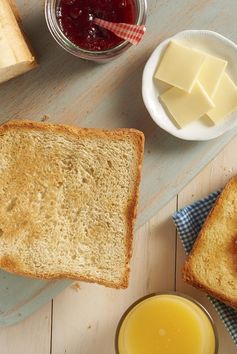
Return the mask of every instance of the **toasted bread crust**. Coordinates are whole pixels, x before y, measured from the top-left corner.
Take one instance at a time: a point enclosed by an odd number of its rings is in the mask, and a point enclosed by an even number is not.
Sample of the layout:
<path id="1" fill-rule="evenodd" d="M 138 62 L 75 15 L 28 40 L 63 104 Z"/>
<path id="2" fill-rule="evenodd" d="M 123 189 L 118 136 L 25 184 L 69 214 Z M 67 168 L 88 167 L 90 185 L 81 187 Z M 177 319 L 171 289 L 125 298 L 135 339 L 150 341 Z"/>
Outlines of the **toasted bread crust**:
<path id="1" fill-rule="evenodd" d="M 101 284 L 105 286 L 119 289 L 122 288 L 127 288 L 129 275 L 129 263 L 131 258 L 132 252 L 133 230 L 137 212 L 137 208 L 139 191 L 139 187 L 141 179 L 141 172 L 144 149 L 144 134 L 136 129 L 127 129 L 105 130 L 90 128 L 80 128 L 67 125 L 43 123 L 26 120 L 14 120 L 8 122 L 0 127 L 0 136 L 9 130 L 37 130 L 43 132 L 51 132 L 65 136 L 67 135 L 77 137 L 89 136 L 94 137 L 101 137 L 122 139 L 126 135 L 130 138 L 132 138 L 136 148 L 138 162 L 137 165 L 137 173 L 134 188 L 130 202 L 127 207 L 126 213 L 127 227 L 127 235 L 126 239 L 127 243 L 126 252 L 126 271 L 124 277 L 120 283 L 115 284 L 115 283 L 85 276 L 78 276 L 73 273 L 56 274 L 40 274 L 28 272 L 24 272 L 18 268 L 17 264 L 8 257 L 7 262 L 6 259 L 0 258 L 0 267 L 5 270 L 16 274 L 34 278 L 47 279 L 72 279 Z"/>
<path id="2" fill-rule="evenodd" d="M 34 51 L 30 42 L 28 38 L 23 29 L 22 22 L 22 20 L 16 4 L 16 1 L 14 0 L 7 0 L 7 2 L 9 5 L 13 13 L 19 28 L 19 29 L 32 56 L 32 60 L 30 64 L 31 68 L 32 69 L 28 69 L 31 70 L 37 67 L 38 65 Z"/>
<path id="3" fill-rule="evenodd" d="M 230 306 L 237 309 L 237 299 L 234 301 L 223 293 L 219 293 L 215 291 L 209 287 L 200 283 L 200 282 L 195 275 L 192 270 L 192 260 L 195 255 L 196 250 L 202 248 L 202 244 L 204 233 L 205 235 L 206 230 L 212 222 L 218 218 L 219 213 L 221 209 L 221 206 L 227 195 L 234 185 L 237 185 L 237 176 L 233 176 L 227 184 L 222 192 L 217 199 L 212 209 L 208 215 L 205 221 L 201 230 L 198 235 L 193 247 L 190 253 L 187 258 L 182 271 L 182 277 L 184 281 L 197 288 L 216 298 Z"/>

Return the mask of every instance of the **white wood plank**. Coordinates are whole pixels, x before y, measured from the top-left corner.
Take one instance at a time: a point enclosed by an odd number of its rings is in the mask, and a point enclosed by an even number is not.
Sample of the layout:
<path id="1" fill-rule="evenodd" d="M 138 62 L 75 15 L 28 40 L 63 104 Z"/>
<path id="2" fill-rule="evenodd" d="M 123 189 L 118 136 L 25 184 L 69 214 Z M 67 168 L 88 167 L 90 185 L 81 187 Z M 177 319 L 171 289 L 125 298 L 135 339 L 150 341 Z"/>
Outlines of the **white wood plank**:
<path id="1" fill-rule="evenodd" d="M 43 307 L 33 315 L 27 319 L 24 320 L 18 324 L 11 327 L 0 328 L 0 354 L 50 354 L 50 346 L 51 324 L 51 302 Z"/>
<path id="2" fill-rule="evenodd" d="M 175 211 L 176 204 L 176 200 L 173 200 L 154 218 L 137 232 L 135 236 L 134 249 L 131 270 L 130 287 L 126 290 L 115 290 L 96 285 L 81 283 L 81 287 L 77 292 L 75 288 L 69 288 L 60 295 L 54 301 L 53 328 L 52 347 L 53 349 L 52 354 L 76 354 L 80 353 L 87 354 L 114 354 L 114 341 L 116 326 L 121 316 L 127 307 L 140 297 L 153 292 L 169 290 L 174 289 L 175 259 L 175 229 L 171 220 L 166 217 Z"/>
<path id="3" fill-rule="evenodd" d="M 179 193 L 178 200 L 178 206 L 179 208 L 196 200 L 207 195 L 207 194 L 224 186 L 224 185 L 231 176 L 237 173 L 237 154 L 234 153 L 237 151 L 237 137 L 200 173 L 200 174 Z M 212 305 L 207 298 L 205 294 L 184 283 L 181 278 L 181 270 L 184 264 L 185 256 L 182 245 L 178 238 L 177 253 L 177 273 L 176 286 L 177 290 L 188 294 L 202 303 L 208 310 L 211 314 L 217 327 L 219 337 L 220 347 L 219 354 L 232 354 L 236 353 L 236 347 L 230 336 L 224 326 L 224 325 L 218 316 Z"/>

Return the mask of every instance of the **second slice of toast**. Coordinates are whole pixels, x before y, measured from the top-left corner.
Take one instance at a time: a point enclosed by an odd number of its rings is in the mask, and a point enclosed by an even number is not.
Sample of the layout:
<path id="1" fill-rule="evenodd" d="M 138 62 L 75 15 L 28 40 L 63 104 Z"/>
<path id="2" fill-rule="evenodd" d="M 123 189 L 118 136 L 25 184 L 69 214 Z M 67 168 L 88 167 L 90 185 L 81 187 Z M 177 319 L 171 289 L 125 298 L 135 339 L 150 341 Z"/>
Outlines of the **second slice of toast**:
<path id="1" fill-rule="evenodd" d="M 230 180 L 222 192 L 205 222 L 200 232 L 192 250 L 186 261 L 183 271 L 183 279 L 190 284 L 210 294 L 233 307 L 237 307 L 237 176 Z"/>

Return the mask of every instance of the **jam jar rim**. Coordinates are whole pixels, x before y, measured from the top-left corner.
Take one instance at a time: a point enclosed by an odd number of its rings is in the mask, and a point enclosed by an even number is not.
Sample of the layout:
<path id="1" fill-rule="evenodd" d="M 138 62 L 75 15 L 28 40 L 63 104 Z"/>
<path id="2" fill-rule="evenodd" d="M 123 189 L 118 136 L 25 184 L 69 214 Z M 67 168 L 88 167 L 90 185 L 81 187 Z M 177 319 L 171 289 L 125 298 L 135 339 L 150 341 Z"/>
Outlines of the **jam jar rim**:
<path id="1" fill-rule="evenodd" d="M 58 23 L 56 15 L 56 9 L 58 0 L 45 0 L 45 16 L 47 25 L 50 32 L 53 37 L 60 46 L 67 51 L 75 56 L 80 58 L 93 60 L 108 59 L 115 57 L 121 54 L 132 45 L 129 41 L 125 40 L 119 44 L 111 48 L 105 50 L 97 51 L 84 49 L 78 46 L 69 40 L 65 35 L 61 29 Z M 145 24 L 147 16 L 147 0 L 135 0 L 138 11 L 137 12 L 137 18 L 135 24 L 140 25 Z"/>

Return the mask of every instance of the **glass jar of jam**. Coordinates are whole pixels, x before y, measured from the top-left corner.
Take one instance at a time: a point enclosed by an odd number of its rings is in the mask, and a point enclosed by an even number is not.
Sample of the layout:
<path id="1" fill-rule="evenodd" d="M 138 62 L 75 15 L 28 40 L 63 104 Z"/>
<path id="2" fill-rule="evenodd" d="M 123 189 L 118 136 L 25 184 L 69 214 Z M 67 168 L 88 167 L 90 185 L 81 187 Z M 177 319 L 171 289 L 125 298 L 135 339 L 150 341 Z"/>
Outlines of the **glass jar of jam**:
<path id="1" fill-rule="evenodd" d="M 46 0 L 45 5 L 45 14 L 48 27 L 55 40 L 66 50 L 77 57 L 98 62 L 105 62 L 114 59 L 128 49 L 133 44 L 118 37 L 110 31 L 102 28 L 94 24 L 93 20 L 95 17 L 113 22 L 120 22 L 140 25 L 145 24 L 146 19 L 147 5 L 146 0 Z"/>

